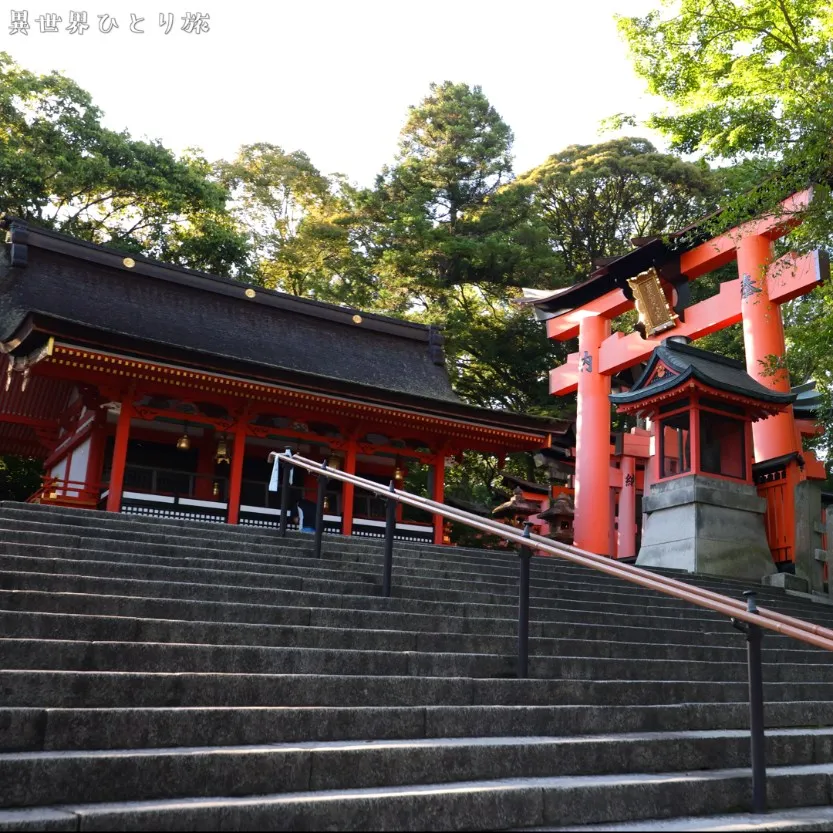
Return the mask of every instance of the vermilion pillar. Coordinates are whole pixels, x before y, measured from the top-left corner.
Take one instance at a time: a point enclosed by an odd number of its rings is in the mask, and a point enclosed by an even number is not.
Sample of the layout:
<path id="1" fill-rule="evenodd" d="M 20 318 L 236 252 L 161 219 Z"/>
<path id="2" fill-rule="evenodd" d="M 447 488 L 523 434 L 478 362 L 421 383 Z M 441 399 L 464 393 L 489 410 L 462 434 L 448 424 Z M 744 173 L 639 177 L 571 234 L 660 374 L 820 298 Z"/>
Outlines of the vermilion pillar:
<path id="1" fill-rule="evenodd" d="M 444 487 L 445 455 L 443 453 L 438 455 L 433 467 L 432 478 L 432 500 L 442 503 L 444 499 Z M 433 543 L 439 545 L 443 544 L 443 529 L 445 519 L 439 515 L 434 515 L 433 520 Z"/>
<path id="2" fill-rule="evenodd" d="M 609 321 L 599 316 L 591 315 L 582 319 L 579 328 L 579 359 L 576 448 L 574 539 L 575 546 L 602 555 L 608 555 L 612 521 L 609 492 L 610 440 L 610 377 L 599 372 L 600 344 L 610 333 Z"/>
<path id="3" fill-rule="evenodd" d="M 347 536 L 352 535 L 354 506 L 354 492 L 355 488 L 353 484 L 345 482 L 342 485 L 342 533 Z M 344 466 L 344 472 L 348 474 L 356 474 L 357 446 L 356 438 L 349 438 L 346 450 Z"/>
<path id="4" fill-rule="evenodd" d="M 243 466 L 245 454 L 246 428 L 245 424 L 239 424 L 235 429 L 233 451 L 230 467 L 230 474 L 227 519 L 228 524 L 239 524 Z"/>
<path id="5" fill-rule="evenodd" d="M 747 372 L 764 386 L 782 392 L 790 392 L 789 373 L 782 367 L 772 374 L 773 362 L 783 363 L 785 355 L 785 342 L 780 306 L 770 301 L 765 271 L 772 261 L 772 243 L 764 236 L 750 236 L 742 239 L 737 250 L 738 269 L 741 281 L 741 307 Z M 796 436 L 792 406 L 786 411 L 753 424 L 754 449 L 756 461 L 766 460 L 800 450 L 796 445 Z"/>
<path id="6" fill-rule="evenodd" d="M 617 558 L 628 558 L 636 556 L 636 527 L 635 518 L 636 496 L 636 481 L 635 458 L 628 456 L 623 456 L 621 460 L 622 484 L 619 499 L 618 524 L 618 535 Z"/>
<path id="7" fill-rule="evenodd" d="M 132 402 L 125 396 L 121 402 L 121 408 L 117 424 L 114 446 L 106 510 L 112 512 L 119 512 L 121 507 L 124 477 L 128 444 L 130 423 L 133 413 Z"/>

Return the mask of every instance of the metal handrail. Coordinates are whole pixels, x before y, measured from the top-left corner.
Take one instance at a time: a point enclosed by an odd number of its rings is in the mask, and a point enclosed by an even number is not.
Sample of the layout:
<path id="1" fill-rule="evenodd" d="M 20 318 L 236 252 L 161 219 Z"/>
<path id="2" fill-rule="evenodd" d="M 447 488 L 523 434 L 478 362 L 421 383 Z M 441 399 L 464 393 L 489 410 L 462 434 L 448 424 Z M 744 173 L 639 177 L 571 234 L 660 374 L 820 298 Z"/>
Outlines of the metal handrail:
<path id="1" fill-rule="evenodd" d="M 486 518 L 391 487 L 386 488 L 378 483 L 328 467 L 326 462 L 321 463 L 296 455 L 280 454 L 281 462 L 288 461 L 309 471 L 323 473 L 328 478 L 350 483 L 375 493 L 496 535 L 521 546 L 534 544 L 535 548 L 580 565 L 588 567 L 679 599 L 833 652 L 833 630 L 763 608 L 751 612 L 744 602 L 671 578 L 651 573 L 645 569 L 622 563 L 534 534 L 528 535 Z"/>
<path id="2" fill-rule="evenodd" d="M 491 520 L 395 488 L 392 480 L 388 488 L 369 480 L 328 467 L 326 462 L 321 463 L 296 455 L 288 448 L 283 455 L 273 452 L 269 455 L 270 462 L 275 458 L 318 474 L 319 479 L 315 527 L 315 555 L 320 558 L 323 532 L 323 504 L 327 481 L 332 478 L 387 498 L 387 514 L 382 581 L 383 595 L 389 597 L 391 593 L 395 504 L 399 502 L 492 534 L 519 545 L 520 564 L 518 618 L 518 677 L 526 677 L 528 669 L 529 571 L 533 545 L 540 551 L 729 617 L 732 625 L 746 634 L 750 715 L 750 752 L 752 776 L 752 811 L 759 814 L 766 811 L 766 779 L 761 642 L 764 628 L 829 651 L 833 651 L 833 630 L 756 606 L 755 591 L 745 591 L 745 602 L 668 577 L 655 574 L 638 567 L 613 561 L 605 557 L 531 533 L 531 522 L 526 522 L 523 534 Z M 285 536 L 288 496 L 289 464 L 282 473 L 281 534 Z"/>

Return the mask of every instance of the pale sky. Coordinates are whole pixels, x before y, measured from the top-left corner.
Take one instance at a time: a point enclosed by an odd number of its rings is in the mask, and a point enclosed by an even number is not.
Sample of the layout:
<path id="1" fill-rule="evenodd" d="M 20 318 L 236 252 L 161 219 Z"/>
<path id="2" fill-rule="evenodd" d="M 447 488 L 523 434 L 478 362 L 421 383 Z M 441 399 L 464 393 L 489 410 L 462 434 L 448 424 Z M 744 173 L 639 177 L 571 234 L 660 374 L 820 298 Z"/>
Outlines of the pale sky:
<path id="1" fill-rule="evenodd" d="M 285 151 L 304 150 L 323 173 L 341 172 L 362 185 L 370 185 L 381 166 L 392 159 L 408 107 L 426 96 L 430 82 L 449 80 L 479 85 L 515 133 L 515 170 L 522 173 L 571 143 L 591 143 L 613 136 L 599 134 L 600 119 L 622 111 L 644 116 L 653 108 L 641 80 L 634 75 L 612 14 L 641 14 L 659 5 L 658 0 L 501 0 L 387 0 L 306 0 L 302 2 L 205 0 L 123 0 L 118 4 L 89 0 L 11 0 L 0 13 L 0 51 L 8 51 L 21 66 L 36 72 L 63 71 L 91 93 L 111 129 L 127 129 L 135 137 L 157 138 L 176 151 L 196 145 L 211 159 L 230 158 L 241 144 L 262 141 L 280 145 Z M 186 12 L 210 14 L 209 32 L 196 35 L 181 30 Z M 66 32 L 70 10 L 86 11 L 90 28 L 82 36 Z M 28 10 L 29 35 L 10 34 L 11 10 Z M 37 18 L 52 12 L 63 18 L 57 33 L 40 33 Z M 102 35 L 98 17 L 107 13 L 119 26 Z M 131 13 L 143 19 L 144 34 L 130 33 Z M 169 35 L 160 25 L 160 12 L 167 28 L 169 12 L 175 18 Z M 645 130 L 628 130 L 656 141 Z"/>

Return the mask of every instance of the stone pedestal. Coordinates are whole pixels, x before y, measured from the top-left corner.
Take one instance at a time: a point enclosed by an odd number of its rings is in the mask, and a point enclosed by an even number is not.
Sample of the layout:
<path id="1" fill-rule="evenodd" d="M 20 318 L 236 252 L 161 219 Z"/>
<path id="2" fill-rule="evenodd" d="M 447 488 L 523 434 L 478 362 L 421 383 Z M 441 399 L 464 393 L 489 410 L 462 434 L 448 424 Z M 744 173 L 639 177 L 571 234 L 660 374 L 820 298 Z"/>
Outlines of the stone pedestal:
<path id="1" fill-rule="evenodd" d="M 824 583 L 823 576 L 823 567 L 827 557 L 827 552 L 822 546 L 825 529 L 822 518 L 821 482 L 816 480 L 804 480 L 795 486 L 795 546 L 794 559 L 796 576 L 803 578 L 807 581 L 811 592 L 822 592 Z"/>
<path id="2" fill-rule="evenodd" d="M 645 567 L 657 567 L 752 580 L 758 583 L 765 576 L 776 572 L 767 541 L 764 523 L 765 500 L 759 497 L 754 486 L 696 474 L 652 484 L 650 492 L 643 500 L 643 508 L 646 515 L 641 546 L 636 564 Z"/>

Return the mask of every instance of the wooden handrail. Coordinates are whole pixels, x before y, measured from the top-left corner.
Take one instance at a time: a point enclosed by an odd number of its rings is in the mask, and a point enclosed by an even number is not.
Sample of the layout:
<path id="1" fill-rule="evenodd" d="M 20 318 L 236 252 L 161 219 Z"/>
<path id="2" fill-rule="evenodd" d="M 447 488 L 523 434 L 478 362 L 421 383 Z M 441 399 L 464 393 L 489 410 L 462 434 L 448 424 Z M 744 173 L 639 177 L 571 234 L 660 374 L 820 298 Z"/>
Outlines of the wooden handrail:
<path id="1" fill-rule="evenodd" d="M 764 628 L 826 650 L 833 651 L 833 630 L 763 608 L 751 612 L 744 602 L 671 578 L 655 574 L 641 568 L 619 562 L 537 535 L 526 535 L 490 519 L 484 518 L 408 492 L 384 486 L 353 474 L 349 474 L 287 451 L 279 455 L 274 451 L 269 457 L 279 456 L 281 461 L 323 474 L 328 478 L 350 483 L 372 492 L 462 523 L 470 527 L 496 535 L 521 546 L 534 546 L 539 550 L 579 565 L 587 567 L 726 616 Z"/>

